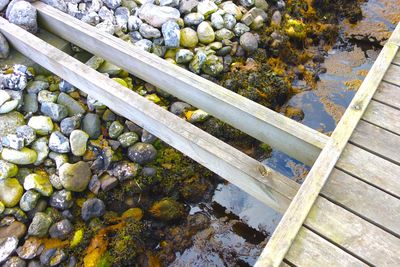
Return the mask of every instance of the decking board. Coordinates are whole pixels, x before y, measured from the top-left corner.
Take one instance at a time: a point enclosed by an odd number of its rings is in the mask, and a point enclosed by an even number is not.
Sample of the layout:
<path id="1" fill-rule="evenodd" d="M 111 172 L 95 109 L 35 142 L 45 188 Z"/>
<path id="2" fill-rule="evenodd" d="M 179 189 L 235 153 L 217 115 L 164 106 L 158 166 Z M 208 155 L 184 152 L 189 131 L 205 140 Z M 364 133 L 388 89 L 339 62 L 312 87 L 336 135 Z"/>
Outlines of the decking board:
<path id="1" fill-rule="evenodd" d="M 400 87 L 383 81 L 382 82 L 378 88 L 373 98 L 375 100 L 393 107 L 400 110 Z"/>

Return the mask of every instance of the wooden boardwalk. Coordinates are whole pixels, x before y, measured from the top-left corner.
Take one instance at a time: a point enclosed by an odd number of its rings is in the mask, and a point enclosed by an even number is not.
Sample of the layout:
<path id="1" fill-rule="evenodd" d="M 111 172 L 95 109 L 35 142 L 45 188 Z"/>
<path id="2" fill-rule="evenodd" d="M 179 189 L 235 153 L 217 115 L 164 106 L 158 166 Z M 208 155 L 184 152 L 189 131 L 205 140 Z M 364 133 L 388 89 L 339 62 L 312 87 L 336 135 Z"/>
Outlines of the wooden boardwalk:
<path id="1" fill-rule="evenodd" d="M 203 110 L 281 151 L 313 167 L 302 186 L 192 125 L 101 74 L 37 37 L 32 35 L 0 18 L 0 30 L 16 50 L 105 104 L 116 112 L 131 120 L 259 200 L 285 214 L 256 265 L 264 266 L 400 266 L 400 60 L 399 50 L 400 38 L 400 26 L 396 29 L 375 63 L 331 137 L 326 136 L 236 94 L 228 90 L 110 35 L 106 34 L 47 5 L 36 2 L 40 27 L 121 67 L 138 77 Z"/>

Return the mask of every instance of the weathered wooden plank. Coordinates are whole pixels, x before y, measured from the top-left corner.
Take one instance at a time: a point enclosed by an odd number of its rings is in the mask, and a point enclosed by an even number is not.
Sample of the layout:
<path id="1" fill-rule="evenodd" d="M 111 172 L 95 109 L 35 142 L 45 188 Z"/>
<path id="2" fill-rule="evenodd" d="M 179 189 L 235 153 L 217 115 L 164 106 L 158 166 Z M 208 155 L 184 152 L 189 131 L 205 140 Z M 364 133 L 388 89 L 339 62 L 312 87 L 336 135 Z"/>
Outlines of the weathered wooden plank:
<path id="1" fill-rule="evenodd" d="M 297 193 L 265 248 L 255 266 L 267 266 L 278 267 L 291 245 L 298 231 L 302 225 L 307 215 L 340 156 L 357 124 L 361 118 L 381 81 L 386 71 L 400 47 L 392 43 L 387 43 L 382 50 L 352 101 L 331 136 L 309 173 L 306 179 Z"/>
<path id="2" fill-rule="evenodd" d="M 400 110 L 394 108 L 376 101 L 372 100 L 369 105 L 363 117 L 363 121 L 364 120 L 394 133 L 400 135 Z M 400 95 L 400 89 L 399 92 Z"/>
<path id="3" fill-rule="evenodd" d="M 352 144 L 348 144 L 337 163 L 336 167 L 356 177 L 397 197 L 400 198 L 400 181 L 399 176 L 400 170 L 400 166 L 384 159 Z"/>
<path id="4" fill-rule="evenodd" d="M 399 255 L 400 247 L 400 239 L 363 219 L 327 200 L 322 197 L 318 198 L 305 221 L 306 226 L 340 247 L 368 263 L 375 266 L 400 266 L 400 259 Z"/>
<path id="5" fill-rule="evenodd" d="M 382 81 L 375 94 L 373 98 L 375 100 L 386 104 L 395 108 L 400 109 L 400 87 L 392 84 L 390 84 L 384 81 Z"/>
<path id="6" fill-rule="evenodd" d="M 68 55 L 55 48 L 4 19 L 0 17 L 0 30 L 6 37 L 13 47 L 36 62 L 107 105 L 113 108 L 117 113 L 122 114 L 169 144 L 221 176 L 264 203 L 281 212 L 286 209 L 298 186 L 295 182 L 267 167 L 237 150 L 160 107 L 94 70 Z"/>
<path id="7" fill-rule="evenodd" d="M 400 200 L 374 187 L 351 176 L 337 169 L 334 169 L 331 174 L 321 193 L 324 196 L 343 207 L 376 224 L 400 236 Z"/>
<path id="8" fill-rule="evenodd" d="M 40 2 L 35 2 L 36 9 L 37 7 L 40 24 L 48 30 L 72 42 L 86 50 L 102 57 L 130 72 L 136 76 L 153 84 L 171 94 L 189 103 L 206 111 L 216 117 L 242 131 L 307 164 L 312 165 L 326 142 L 328 137 L 310 128 L 285 117 L 237 94 L 184 69 L 179 67 L 122 40 L 105 33 L 68 15 Z"/>
<path id="9" fill-rule="evenodd" d="M 351 138 L 351 142 L 380 156 L 393 162 L 400 164 L 400 155 L 399 151 L 400 143 L 400 136 L 387 131 L 382 128 L 376 126 L 364 121 L 360 121 L 360 122 L 353 134 Z"/>
<path id="10" fill-rule="evenodd" d="M 389 69 L 388 69 L 386 74 L 384 78 L 384 81 L 386 81 L 395 85 L 400 86 L 400 74 L 399 76 L 400 70 L 400 66 L 392 64 Z"/>
<path id="11" fill-rule="evenodd" d="M 293 267 L 288 264 L 284 262 L 282 262 L 280 266 L 281 267 Z"/>
<path id="12" fill-rule="evenodd" d="M 304 267 L 338 266 L 343 267 L 368 266 L 356 258 L 352 256 L 333 244 L 321 237 L 304 227 L 302 227 L 292 245 L 286 256 L 287 260 L 297 266 Z"/>
<path id="13" fill-rule="evenodd" d="M 391 35 L 388 41 L 388 43 L 392 43 L 398 46 L 400 46 L 400 23 L 398 23 L 395 29 Z"/>
<path id="14" fill-rule="evenodd" d="M 397 53 L 397 54 L 394 59 L 392 63 L 397 64 L 395 65 L 400 65 L 400 53 Z"/>

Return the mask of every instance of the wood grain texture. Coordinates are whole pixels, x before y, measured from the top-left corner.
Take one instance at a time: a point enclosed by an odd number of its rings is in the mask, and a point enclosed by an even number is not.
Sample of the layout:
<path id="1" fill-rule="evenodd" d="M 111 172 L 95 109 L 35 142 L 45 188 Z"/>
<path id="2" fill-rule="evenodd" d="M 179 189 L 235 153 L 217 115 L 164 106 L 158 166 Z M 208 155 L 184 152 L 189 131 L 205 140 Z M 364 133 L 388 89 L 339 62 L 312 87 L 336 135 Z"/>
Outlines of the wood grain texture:
<path id="1" fill-rule="evenodd" d="M 362 119 L 370 123 L 378 126 L 394 133 L 400 135 L 400 110 L 394 108 L 376 101 L 372 100 L 369 105 Z M 400 95 L 400 89 L 399 92 Z"/>
<path id="2" fill-rule="evenodd" d="M 348 144 L 346 147 L 337 163 L 336 167 L 337 167 L 354 176 L 397 197 L 400 198 L 400 181 L 399 176 L 400 170 L 400 166 L 384 159 L 352 144 Z"/>
<path id="3" fill-rule="evenodd" d="M 378 189 L 347 174 L 337 169 L 334 169 L 331 174 L 327 182 L 321 192 L 321 194 L 334 202 L 347 209 L 378 225 L 387 230 L 400 236 L 400 199 L 394 197 Z"/>
<path id="4" fill-rule="evenodd" d="M 400 53 L 398 53 L 395 57 L 393 61 L 393 64 L 400 65 Z"/>
<path id="5" fill-rule="evenodd" d="M 109 61 L 119 66 L 138 77 L 191 104 L 206 111 L 216 117 L 238 129 L 307 164 L 312 165 L 329 137 L 262 106 L 199 76 L 138 48 L 118 38 L 102 32 L 94 27 L 80 21 L 51 7 L 40 2 L 35 2 L 38 13 L 39 23 L 46 29 Z"/>
<path id="6" fill-rule="evenodd" d="M 399 76 L 400 70 L 400 66 L 392 64 L 388 70 L 384 78 L 384 81 L 391 83 L 395 85 L 400 86 L 400 74 Z"/>
<path id="7" fill-rule="evenodd" d="M 267 167 L 237 150 L 160 107 L 94 70 L 70 56 L 49 45 L 33 35 L 10 23 L 6 19 L 0 18 L 0 30 L 6 37 L 13 47 L 36 62 L 108 106 L 112 107 L 115 111 L 143 127 L 167 143 L 234 184 L 246 192 L 275 209 L 282 212 L 287 208 L 298 187 L 295 182 Z"/>
<path id="8" fill-rule="evenodd" d="M 291 245 L 319 194 L 346 145 L 363 114 L 391 63 L 399 48 L 398 46 L 391 43 L 387 43 L 382 50 L 380 54 L 351 102 L 331 136 L 328 142 L 322 151 L 290 205 L 258 260 L 255 266 L 265 266 L 278 267 Z"/>
<path id="9" fill-rule="evenodd" d="M 291 248 L 285 258 L 291 263 L 299 267 L 314 267 L 329 266 L 352 267 L 361 266 L 365 267 L 367 265 L 338 247 L 304 227 L 302 227 L 295 239 Z"/>
<path id="10" fill-rule="evenodd" d="M 375 94 L 373 98 L 375 100 L 381 102 L 398 109 L 400 110 L 400 87 L 392 84 L 390 84 L 384 81 L 382 81 Z"/>
<path id="11" fill-rule="evenodd" d="M 400 155 L 399 151 L 400 143 L 400 136 L 387 131 L 381 128 L 364 121 L 360 121 L 359 125 L 354 132 L 351 138 L 351 142 L 378 155 L 395 163 L 400 164 Z"/>
<path id="12" fill-rule="evenodd" d="M 305 225 L 325 238 L 336 244 L 372 265 L 377 266 L 385 266 L 389 267 L 396 266 L 400 266 L 400 259 L 399 255 L 400 247 L 400 239 L 363 219 L 344 209 L 321 197 L 316 201 L 305 222 Z"/>

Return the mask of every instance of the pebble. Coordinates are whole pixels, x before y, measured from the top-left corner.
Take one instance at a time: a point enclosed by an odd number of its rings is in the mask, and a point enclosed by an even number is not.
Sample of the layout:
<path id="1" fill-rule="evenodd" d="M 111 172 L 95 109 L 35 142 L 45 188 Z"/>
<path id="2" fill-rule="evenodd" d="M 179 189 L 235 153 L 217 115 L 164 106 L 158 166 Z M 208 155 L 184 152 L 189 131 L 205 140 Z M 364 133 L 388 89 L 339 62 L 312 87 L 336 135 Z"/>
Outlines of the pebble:
<path id="1" fill-rule="evenodd" d="M 101 185 L 101 189 L 105 192 L 106 192 L 114 188 L 118 185 L 118 179 L 115 177 L 108 174 L 104 174 L 99 180 Z"/>
<path id="2" fill-rule="evenodd" d="M 6 102 L 11 99 L 10 93 L 9 95 L 5 90 L 0 90 L 0 106 L 4 104 Z"/>
<path id="3" fill-rule="evenodd" d="M 18 173 L 18 169 L 17 165 L 13 164 L 3 160 L 0 160 L 0 180 L 13 177 Z"/>
<path id="4" fill-rule="evenodd" d="M 177 102 L 172 103 L 172 105 L 170 107 L 170 112 L 178 116 L 180 116 L 187 110 L 191 107 L 190 105 L 184 102 L 177 101 Z"/>
<path id="5" fill-rule="evenodd" d="M 18 126 L 16 129 L 16 135 L 24 140 L 24 144 L 27 146 L 31 144 L 36 138 L 36 133 L 34 129 L 28 125 L 21 125 L 23 126 Z"/>
<path id="6" fill-rule="evenodd" d="M 86 132 L 89 136 L 92 139 L 96 139 L 100 136 L 101 132 L 100 127 L 100 120 L 98 115 L 96 114 L 91 113 L 87 113 L 84 117 L 82 121 L 82 130 Z"/>
<path id="7" fill-rule="evenodd" d="M 109 130 L 109 134 L 110 138 L 116 139 L 119 135 L 121 135 L 124 129 L 124 127 L 119 121 L 116 121 L 112 122 L 108 130 Z"/>
<path id="8" fill-rule="evenodd" d="M 19 203 L 19 207 L 24 211 L 26 212 L 34 209 L 36 206 L 39 200 L 41 195 L 37 192 L 34 190 L 27 190 L 22 196 Z"/>
<path id="9" fill-rule="evenodd" d="M 185 14 L 189 13 L 196 8 L 199 3 L 199 1 L 197 0 L 180 0 L 179 9 L 179 10 L 181 14 Z"/>
<path id="10" fill-rule="evenodd" d="M 0 11 L 2 11 L 6 8 L 10 1 L 8 0 L 0 0 Z"/>
<path id="11" fill-rule="evenodd" d="M 194 53 L 187 49 L 180 49 L 176 52 L 175 59 L 176 63 L 181 64 L 185 64 L 190 62 L 193 59 Z"/>
<path id="12" fill-rule="evenodd" d="M 100 180 L 99 180 L 97 175 L 93 175 L 89 183 L 88 188 L 91 192 L 97 195 L 101 187 L 101 185 Z"/>
<path id="13" fill-rule="evenodd" d="M 156 158 L 157 154 L 157 150 L 150 144 L 143 143 L 139 142 L 129 148 L 127 153 L 130 160 L 139 164 L 143 165 L 151 162 Z"/>
<path id="14" fill-rule="evenodd" d="M 53 266 L 57 266 L 67 259 L 68 256 L 67 255 L 62 249 L 58 249 L 52 248 L 53 249 L 44 250 L 42 253 L 40 257 L 40 261 L 43 265 L 52 267 Z"/>
<path id="15" fill-rule="evenodd" d="M 81 116 L 79 115 L 74 115 L 76 116 L 68 117 L 66 118 L 61 121 L 60 125 L 60 129 L 63 134 L 67 136 L 69 136 L 72 132 L 74 130 L 80 127 L 81 121 Z"/>
<path id="16" fill-rule="evenodd" d="M 162 25 L 162 34 L 164 39 L 164 43 L 166 47 L 173 48 L 179 47 L 180 41 L 180 29 L 178 24 L 173 20 L 168 21 Z"/>
<path id="17" fill-rule="evenodd" d="M 36 33 L 38 31 L 37 18 L 37 12 L 35 7 L 34 7 L 29 3 L 25 1 L 20 1 L 15 3 L 9 13 L 8 18 L 10 22 L 11 23 L 15 24 L 24 29 L 32 33 Z"/>
<path id="18" fill-rule="evenodd" d="M 201 2 L 197 5 L 197 12 L 198 12 L 206 17 L 209 15 L 210 15 L 218 10 L 218 6 L 213 2 L 210 0 L 205 0 Z"/>
<path id="19" fill-rule="evenodd" d="M 235 4 L 231 1 L 228 1 L 223 3 L 219 6 L 223 9 L 222 10 L 229 14 L 231 14 L 235 16 L 236 20 L 240 20 L 241 19 L 243 15 L 241 9 Z"/>
<path id="20" fill-rule="evenodd" d="M 16 150 L 7 148 L 3 148 L 1 155 L 2 159 L 3 159 L 11 163 L 22 165 L 31 164 L 35 162 L 37 158 L 37 153 L 33 150 L 25 147 L 20 150 Z"/>
<path id="21" fill-rule="evenodd" d="M 139 29 L 140 34 L 145 38 L 149 39 L 152 38 L 156 38 L 161 37 L 161 33 L 158 29 L 154 27 L 149 25 L 150 24 L 142 23 Z"/>
<path id="22" fill-rule="evenodd" d="M 73 205 L 73 197 L 71 192 L 64 189 L 59 191 L 54 192 L 52 196 L 50 197 L 49 202 L 50 206 L 55 208 L 59 210 L 65 210 L 71 208 Z"/>
<path id="23" fill-rule="evenodd" d="M 141 19 L 135 16 L 129 16 L 127 24 L 128 30 L 132 32 L 133 31 L 138 31 L 140 27 L 143 23 Z"/>
<path id="24" fill-rule="evenodd" d="M 197 34 L 198 38 L 201 43 L 206 44 L 212 43 L 215 39 L 215 35 L 214 31 L 209 22 L 204 21 L 199 24 L 197 28 Z"/>
<path id="25" fill-rule="evenodd" d="M 58 104 L 50 102 L 43 102 L 41 106 L 41 111 L 44 115 L 48 116 L 54 121 L 60 121 L 68 116 L 68 110 L 65 106 Z"/>
<path id="26" fill-rule="evenodd" d="M 50 117 L 41 115 L 39 116 L 34 116 L 30 118 L 28 122 L 28 126 L 29 126 L 35 130 L 36 134 L 41 135 L 48 135 L 53 130 L 54 126 L 52 121 Z"/>
<path id="27" fill-rule="evenodd" d="M 239 37 L 243 35 L 245 33 L 250 31 L 250 28 L 246 25 L 242 23 L 238 23 L 234 26 L 233 31 L 237 37 Z"/>
<path id="28" fill-rule="evenodd" d="M 184 18 L 184 21 L 185 25 L 190 26 L 195 26 L 199 24 L 205 20 L 203 19 L 205 19 L 203 14 L 196 12 L 192 13 L 187 14 Z"/>
<path id="29" fill-rule="evenodd" d="M 181 30 L 180 35 L 180 42 L 181 46 L 189 48 L 193 48 L 197 46 L 198 42 L 198 39 L 197 32 L 190 28 L 185 28 Z"/>
<path id="30" fill-rule="evenodd" d="M 221 73 L 223 69 L 223 65 L 219 58 L 217 56 L 213 55 L 208 55 L 204 63 L 201 68 L 204 73 L 216 77 L 214 76 L 218 76 Z"/>
<path id="31" fill-rule="evenodd" d="M 251 7 L 255 4 L 255 0 L 239 0 L 239 2 L 242 6 L 247 7 Z"/>
<path id="32" fill-rule="evenodd" d="M 22 259 L 16 256 L 14 256 L 10 258 L 1 266 L 4 267 L 26 267 L 26 262 Z"/>
<path id="33" fill-rule="evenodd" d="M 192 61 L 189 64 L 189 69 L 193 72 L 197 74 L 200 74 L 201 69 L 203 65 L 206 60 L 207 56 L 204 51 L 205 50 L 198 50 L 194 56 Z"/>
<path id="34" fill-rule="evenodd" d="M 105 211 L 105 205 L 102 200 L 96 198 L 92 198 L 85 201 L 83 204 L 81 212 L 81 216 L 84 221 L 88 221 L 92 218 L 96 218 L 101 216 L 104 215 Z"/>
<path id="35" fill-rule="evenodd" d="M 12 236 L 10 237 L 0 238 L 0 263 L 4 262 L 10 255 L 14 252 L 18 245 L 18 240 L 16 237 Z"/>
<path id="36" fill-rule="evenodd" d="M 59 174 L 60 180 L 64 188 L 71 191 L 77 192 L 81 192 L 85 190 L 90 180 L 91 176 L 91 172 L 90 167 L 85 161 L 80 161 L 74 164 L 64 163 L 59 169 Z"/>
<path id="37" fill-rule="evenodd" d="M 31 236 L 43 237 L 47 235 L 49 229 L 52 223 L 52 218 L 48 215 L 45 213 L 41 212 L 37 212 L 33 218 L 31 223 L 29 226 L 28 230 L 28 234 Z"/>
<path id="38" fill-rule="evenodd" d="M 4 59 L 8 57 L 10 52 L 10 50 L 8 42 L 2 33 L 1 35 L 0 33 L 0 59 Z M 5 3 L 1 1 L 0 1 L 0 10 L 4 9 L 3 5 Z M 9 1 L 7 0 L 6 0 L 7 2 Z"/>
<path id="39" fill-rule="evenodd" d="M 85 110 L 81 104 L 77 101 L 71 97 L 67 94 L 62 92 L 62 93 L 59 94 L 57 101 L 57 103 L 65 106 L 68 110 L 68 114 L 69 116 L 73 116 L 79 114 L 84 114 L 85 112 Z"/>
<path id="40" fill-rule="evenodd" d="M 17 150 L 21 150 L 24 146 L 24 138 L 17 136 L 17 134 L 8 134 L 2 138 L 1 143 L 3 147 L 7 147 L 10 148 Z"/>
<path id="41" fill-rule="evenodd" d="M 204 111 L 199 109 L 190 113 L 190 116 L 188 116 L 188 121 L 192 123 L 201 122 L 202 122 L 209 118 L 210 115 Z"/>
<path id="42" fill-rule="evenodd" d="M 8 113 L 16 109 L 19 103 L 19 101 L 15 99 L 5 102 L 0 108 L 0 114 L 3 114 Z"/>
<path id="43" fill-rule="evenodd" d="M 56 174 L 50 174 L 49 178 L 50 182 L 54 188 L 59 190 L 63 188 L 63 187 L 60 180 L 59 176 Z"/>
<path id="44" fill-rule="evenodd" d="M 174 8 L 166 6 L 158 6 L 150 3 L 146 3 L 148 4 L 145 4 L 140 8 L 138 12 L 139 18 L 145 21 L 149 24 L 154 27 L 159 28 L 166 22 L 169 20 L 176 20 L 180 18 L 180 14 L 178 10 Z"/>
<path id="45" fill-rule="evenodd" d="M 231 14 L 227 13 L 228 14 L 225 14 L 223 18 L 224 18 L 224 27 L 227 29 L 232 30 L 235 25 L 236 25 L 236 21 L 235 17 Z"/>
<path id="46" fill-rule="evenodd" d="M 109 174 L 116 177 L 122 182 L 126 180 L 134 178 L 137 174 L 139 170 L 140 166 L 136 163 L 123 160 L 123 161 L 116 163 L 112 169 L 108 171 Z"/>
<path id="47" fill-rule="evenodd" d="M 24 188 L 25 190 L 29 190 L 33 189 L 38 192 L 44 196 L 49 197 L 53 193 L 53 189 L 52 185 L 49 180 L 48 176 L 36 174 L 34 173 L 26 176 L 24 180 Z"/>
<path id="48" fill-rule="evenodd" d="M 44 247 L 41 240 L 35 237 L 29 237 L 24 243 L 22 246 L 18 247 L 16 251 L 19 257 L 23 259 L 29 260 L 34 258 L 38 256 L 43 251 L 43 247 Z"/>
<path id="49" fill-rule="evenodd" d="M 33 164 L 36 166 L 38 166 L 42 164 L 46 159 L 49 154 L 50 151 L 48 145 L 49 140 L 48 137 L 42 137 L 33 142 L 33 143 L 31 147 L 37 154 L 37 156 L 36 160 Z"/>
<path id="50" fill-rule="evenodd" d="M 49 88 L 49 83 L 46 81 L 37 80 L 30 82 L 27 86 L 27 91 L 28 93 L 37 94 L 43 90 L 45 90 Z"/>
<path id="51" fill-rule="evenodd" d="M 12 217 L 10 217 L 13 221 L 10 222 L 0 228 L 0 238 L 14 236 L 19 239 L 21 239 L 25 235 L 27 230 L 25 224 L 16 220 Z"/>
<path id="52" fill-rule="evenodd" d="M 229 40 L 233 38 L 235 36 L 233 32 L 227 29 L 223 28 L 215 32 L 216 39 L 219 41 L 225 40 Z"/>
<path id="53" fill-rule="evenodd" d="M 137 134 L 134 132 L 127 132 L 122 134 L 118 137 L 118 141 L 119 141 L 121 146 L 125 148 L 131 146 L 137 142 L 139 138 Z"/>
<path id="54" fill-rule="evenodd" d="M 219 30 L 223 28 L 224 26 L 224 20 L 222 16 L 223 15 L 221 15 L 217 13 L 213 13 L 211 16 L 211 23 L 213 27 L 217 30 Z"/>
<path id="55" fill-rule="evenodd" d="M 21 198 L 23 193 L 23 189 L 18 180 L 14 178 L 8 178 L 6 179 L 0 180 L 0 200 L 4 205 L 5 207 L 9 208 L 13 207 L 18 204 Z"/>
<path id="56" fill-rule="evenodd" d="M 141 141 L 144 143 L 150 143 L 148 144 L 154 143 L 157 139 L 157 137 L 146 130 L 144 128 L 141 136 Z"/>
<path id="57" fill-rule="evenodd" d="M 51 237 L 52 238 L 64 240 L 67 239 L 72 232 L 73 231 L 73 227 L 71 223 L 68 219 L 64 219 L 52 225 L 49 230 L 49 233 Z"/>
<path id="58" fill-rule="evenodd" d="M 103 2 L 107 7 L 111 9 L 115 9 L 121 5 L 121 0 L 103 0 Z"/>
<path id="59" fill-rule="evenodd" d="M 63 135 L 60 131 L 55 131 L 50 135 L 49 142 L 49 146 L 50 150 L 51 150 L 58 153 L 68 153 L 71 151 L 69 142 L 68 138 Z"/>
<path id="60" fill-rule="evenodd" d="M 58 9 L 63 12 L 67 12 L 67 8 L 66 3 L 64 0 L 40 0 L 43 2 L 46 4 L 47 4 L 57 9 Z"/>
<path id="61" fill-rule="evenodd" d="M 70 135 L 69 140 L 72 154 L 76 156 L 82 156 L 85 154 L 87 147 L 87 142 L 89 138 L 89 135 L 85 132 L 81 130 L 73 130 Z"/>
<path id="62" fill-rule="evenodd" d="M 249 32 L 245 32 L 240 38 L 240 44 L 246 52 L 250 54 L 254 52 L 255 52 L 258 47 L 258 43 L 257 39 L 255 35 Z"/>
<path id="63" fill-rule="evenodd" d="M 136 46 L 148 52 L 150 52 L 153 44 L 150 40 L 145 39 L 141 39 L 143 40 L 140 40 L 136 42 L 135 41 L 135 46 Z"/>

